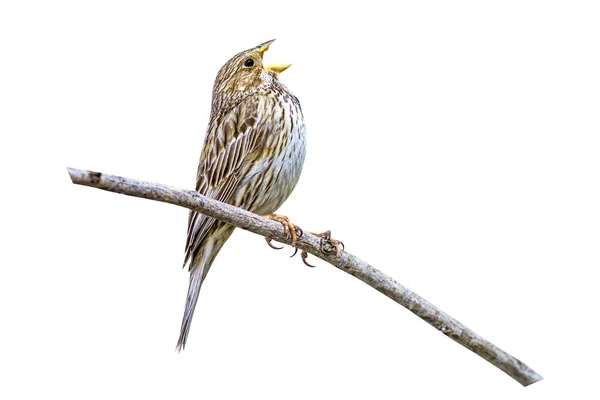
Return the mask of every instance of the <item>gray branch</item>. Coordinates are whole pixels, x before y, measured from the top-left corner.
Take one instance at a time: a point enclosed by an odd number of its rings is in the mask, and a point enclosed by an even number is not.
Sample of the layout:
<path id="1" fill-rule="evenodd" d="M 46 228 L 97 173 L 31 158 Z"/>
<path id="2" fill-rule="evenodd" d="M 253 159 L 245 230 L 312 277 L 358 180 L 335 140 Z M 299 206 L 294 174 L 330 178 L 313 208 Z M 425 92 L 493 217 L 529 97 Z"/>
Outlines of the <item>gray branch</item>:
<path id="1" fill-rule="evenodd" d="M 344 251 L 339 256 L 328 241 L 307 232 L 297 239 L 295 246 L 325 261 L 362 281 L 398 303 L 450 338 L 483 358 L 525 386 L 529 385 L 543 378 L 525 364 L 483 338 L 418 295 L 409 290 L 369 264 Z M 203 196 L 194 191 L 175 188 L 164 185 L 137 180 L 95 172 L 68 168 L 69 173 L 73 183 L 97 188 L 117 193 L 173 204 L 190 209 L 226 222 L 239 228 L 291 245 L 291 240 L 286 234 L 281 224 L 244 210 Z"/>

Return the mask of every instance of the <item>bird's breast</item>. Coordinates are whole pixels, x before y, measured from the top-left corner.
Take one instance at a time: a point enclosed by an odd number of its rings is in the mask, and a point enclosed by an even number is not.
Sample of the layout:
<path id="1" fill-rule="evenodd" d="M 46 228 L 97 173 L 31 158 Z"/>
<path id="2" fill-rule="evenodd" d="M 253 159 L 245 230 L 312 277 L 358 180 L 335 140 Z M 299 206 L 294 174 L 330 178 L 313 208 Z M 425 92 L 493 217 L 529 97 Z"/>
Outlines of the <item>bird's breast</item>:
<path id="1" fill-rule="evenodd" d="M 241 180 L 238 192 L 238 202 L 245 203 L 240 206 L 259 214 L 269 214 L 274 212 L 289 196 L 298 182 L 304 162 L 306 151 L 306 132 L 302 112 L 296 99 L 291 94 L 285 93 L 276 97 L 271 104 L 265 104 L 265 109 L 261 111 L 271 115 L 266 121 L 269 125 L 269 133 L 265 140 L 265 145 L 259 158 L 251 167 L 245 178 Z M 244 201 L 240 193 L 253 193 L 254 195 Z"/>

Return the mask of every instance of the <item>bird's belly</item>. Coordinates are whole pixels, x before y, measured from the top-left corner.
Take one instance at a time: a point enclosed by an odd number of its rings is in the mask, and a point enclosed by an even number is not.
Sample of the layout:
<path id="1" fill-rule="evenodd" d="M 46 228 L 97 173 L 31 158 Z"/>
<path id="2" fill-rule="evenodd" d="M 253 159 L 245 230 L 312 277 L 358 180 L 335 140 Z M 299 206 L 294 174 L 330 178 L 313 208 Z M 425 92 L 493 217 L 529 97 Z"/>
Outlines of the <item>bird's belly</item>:
<path id="1" fill-rule="evenodd" d="M 295 187 L 299 179 L 305 158 L 306 147 L 304 127 L 302 125 L 290 133 L 289 140 L 285 148 L 278 152 L 274 152 L 271 157 L 264 159 L 260 164 L 253 167 L 246 179 L 242 180 L 241 186 L 256 188 L 254 197 L 245 209 L 262 215 L 274 213 L 289 196 Z M 246 191 L 242 189 L 238 193 Z"/>

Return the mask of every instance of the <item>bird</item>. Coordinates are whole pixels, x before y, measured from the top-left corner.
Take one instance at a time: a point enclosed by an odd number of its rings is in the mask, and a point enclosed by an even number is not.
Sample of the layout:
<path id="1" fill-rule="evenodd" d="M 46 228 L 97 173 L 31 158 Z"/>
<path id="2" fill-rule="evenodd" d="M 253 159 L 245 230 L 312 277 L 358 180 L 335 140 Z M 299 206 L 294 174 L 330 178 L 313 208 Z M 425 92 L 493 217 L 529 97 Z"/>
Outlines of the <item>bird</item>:
<path id="1" fill-rule="evenodd" d="M 199 162 L 196 179 L 196 191 L 203 195 L 267 217 L 281 223 L 294 242 L 303 232 L 285 216 L 273 214 L 287 199 L 297 184 L 302 170 L 306 154 L 306 131 L 303 114 L 299 100 L 279 79 L 280 74 L 292 64 L 263 65 L 263 55 L 275 40 L 270 40 L 237 54 L 224 64 L 218 73 L 213 86 L 210 118 Z M 184 350 L 202 284 L 218 253 L 234 231 L 235 227 L 197 212 L 190 210 L 185 251 L 184 267 L 189 264 L 190 277 L 183 319 L 176 351 Z M 268 238 L 267 243 L 272 246 Z"/>

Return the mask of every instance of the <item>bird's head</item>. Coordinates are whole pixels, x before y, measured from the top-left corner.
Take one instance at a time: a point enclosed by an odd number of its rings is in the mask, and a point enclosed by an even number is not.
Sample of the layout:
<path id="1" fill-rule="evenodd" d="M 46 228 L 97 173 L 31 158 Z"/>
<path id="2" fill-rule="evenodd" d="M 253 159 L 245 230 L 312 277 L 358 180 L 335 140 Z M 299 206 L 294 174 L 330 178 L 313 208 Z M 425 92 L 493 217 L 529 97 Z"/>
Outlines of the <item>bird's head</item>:
<path id="1" fill-rule="evenodd" d="M 213 92 L 213 98 L 220 97 L 234 98 L 258 88 L 269 84 L 278 79 L 278 75 L 292 64 L 277 64 L 266 67 L 263 64 L 263 54 L 267 51 L 274 40 L 270 40 L 255 47 L 239 53 L 231 58 L 220 70 L 215 81 Z"/>

